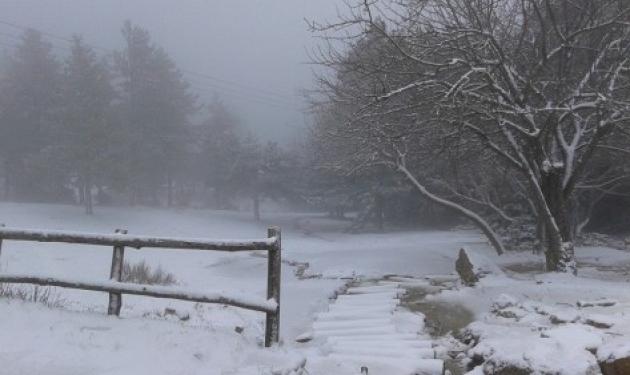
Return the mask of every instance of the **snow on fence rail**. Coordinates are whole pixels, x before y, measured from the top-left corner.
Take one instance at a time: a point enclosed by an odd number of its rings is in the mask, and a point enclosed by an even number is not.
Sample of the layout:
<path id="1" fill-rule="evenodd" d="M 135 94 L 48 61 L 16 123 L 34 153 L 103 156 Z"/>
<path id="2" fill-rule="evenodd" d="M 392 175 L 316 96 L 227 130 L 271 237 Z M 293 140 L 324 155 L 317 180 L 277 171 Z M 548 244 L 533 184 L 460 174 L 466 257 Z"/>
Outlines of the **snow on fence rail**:
<path id="1" fill-rule="evenodd" d="M 122 294 L 128 294 L 200 302 L 225 304 L 266 313 L 265 336 L 265 346 L 268 347 L 279 340 L 281 262 L 281 232 L 278 227 L 268 228 L 268 238 L 260 240 L 247 240 L 239 241 L 135 236 L 128 235 L 126 231 L 117 230 L 115 235 L 53 231 L 40 231 L 9 228 L 0 225 L 0 257 L 3 240 L 42 242 L 53 242 L 109 246 L 113 247 L 112 263 L 109 281 L 101 282 L 55 278 L 40 275 L 8 274 L 0 274 L 0 282 L 15 283 L 24 283 L 105 292 L 109 293 L 108 314 L 119 316 L 122 304 Z M 121 282 L 125 247 L 137 248 L 159 248 L 228 251 L 268 250 L 267 291 L 267 300 L 257 296 L 239 295 L 235 293 L 191 291 L 179 288 L 134 284 Z"/>

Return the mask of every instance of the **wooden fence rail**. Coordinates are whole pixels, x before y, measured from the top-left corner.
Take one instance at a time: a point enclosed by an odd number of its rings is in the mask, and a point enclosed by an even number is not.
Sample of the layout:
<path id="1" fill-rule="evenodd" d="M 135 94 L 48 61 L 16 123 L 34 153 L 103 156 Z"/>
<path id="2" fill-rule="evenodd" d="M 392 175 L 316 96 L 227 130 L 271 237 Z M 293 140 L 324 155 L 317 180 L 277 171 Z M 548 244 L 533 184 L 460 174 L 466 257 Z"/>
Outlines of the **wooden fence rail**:
<path id="1" fill-rule="evenodd" d="M 268 238 L 261 240 L 247 240 L 243 241 L 194 239 L 136 236 L 127 235 L 127 231 L 119 230 L 113 235 L 106 235 L 86 233 L 51 231 L 41 231 L 7 228 L 0 224 L 0 256 L 3 240 L 65 243 L 109 246 L 113 247 L 110 281 L 100 282 L 56 278 L 38 275 L 10 274 L 0 273 L 0 282 L 11 283 L 24 283 L 105 292 L 109 293 L 108 315 L 120 315 L 123 294 L 139 295 L 199 302 L 224 304 L 266 313 L 265 336 L 265 347 L 279 342 L 281 266 L 281 230 L 276 227 L 268 228 Z M 263 250 L 268 251 L 267 290 L 266 300 L 261 297 L 227 294 L 223 292 L 193 291 L 178 288 L 126 283 L 121 282 L 125 247 L 140 248 L 159 248 L 228 251 L 240 251 Z"/>

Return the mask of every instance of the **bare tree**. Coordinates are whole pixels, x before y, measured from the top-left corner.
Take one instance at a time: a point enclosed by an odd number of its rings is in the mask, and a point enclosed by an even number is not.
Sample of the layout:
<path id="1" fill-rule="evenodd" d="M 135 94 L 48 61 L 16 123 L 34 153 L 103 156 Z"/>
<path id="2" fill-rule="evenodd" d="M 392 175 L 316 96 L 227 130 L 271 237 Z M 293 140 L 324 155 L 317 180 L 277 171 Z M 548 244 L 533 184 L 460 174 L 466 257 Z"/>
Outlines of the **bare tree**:
<path id="1" fill-rule="evenodd" d="M 626 124 L 630 109 L 628 93 L 628 50 L 630 46 L 630 4 L 616 0 L 430 0 L 366 1 L 351 7 L 352 14 L 334 25 L 312 25 L 318 31 L 345 28 L 352 31 L 346 38 L 355 47 L 361 43 L 370 43 L 372 57 L 363 58 L 358 64 L 351 54 L 345 55 L 344 71 L 332 62 L 341 62 L 340 53 L 327 55 L 328 65 L 337 70 L 337 82 L 353 70 L 355 81 L 362 75 L 372 74 L 371 84 L 382 82 L 377 89 L 362 83 L 351 85 L 354 92 L 335 92 L 341 85 L 330 86 L 338 103 L 344 103 L 344 97 L 364 98 L 360 103 L 356 99 L 352 122 L 363 124 L 364 143 L 380 151 L 373 160 L 388 160 L 428 197 L 440 202 L 441 197 L 432 196 L 408 166 L 409 150 L 416 150 L 418 141 L 432 134 L 460 137 L 468 149 L 479 151 L 479 163 L 489 154 L 524 184 L 527 199 L 531 202 L 544 237 L 544 246 L 548 270 L 575 272 L 574 249 L 573 244 L 576 228 L 574 217 L 576 188 L 585 175 L 594 156 L 609 143 L 612 134 Z M 492 241 L 493 235 L 476 213 L 456 204 L 455 209 L 476 222 Z M 452 206 L 453 201 L 441 202 Z"/>

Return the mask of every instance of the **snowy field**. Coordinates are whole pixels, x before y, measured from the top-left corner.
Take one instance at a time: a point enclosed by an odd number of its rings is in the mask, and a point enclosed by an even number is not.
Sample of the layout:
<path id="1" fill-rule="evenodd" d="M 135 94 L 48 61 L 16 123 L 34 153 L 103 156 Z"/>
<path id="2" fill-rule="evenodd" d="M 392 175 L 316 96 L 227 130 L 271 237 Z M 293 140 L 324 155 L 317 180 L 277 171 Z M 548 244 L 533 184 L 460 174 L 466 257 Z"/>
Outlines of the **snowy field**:
<path id="1" fill-rule="evenodd" d="M 299 356 L 292 348 L 295 337 L 310 329 L 314 315 L 325 308 L 337 289 L 354 276 L 379 277 L 386 274 L 418 275 L 451 272 L 457 248 L 465 244 L 483 246 L 475 232 L 452 233 L 435 231 L 353 235 L 339 232 L 339 224 L 312 215 L 278 214 L 266 217 L 263 223 L 255 223 L 247 213 L 194 210 L 172 211 L 143 208 L 100 208 L 93 217 L 82 215 L 80 208 L 60 205 L 0 204 L 0 221 L 11 227 L 51 229 L 111 233 L 118 228 L 128 229 L 130 234 L 222 238 L 251 238 L 266 237 L 266 226 L 276 224 L 283 228 L 283 259 L 310 263 L 309 274 L 322 274 L 322 278 L 299 280 L 293 275 L 293 267 L 283 264 L 281 336 L 285 346 L 274 353 L 256 349 L 263 337 L 263 314 L 235 308 L 129 296 L 123 296 L 122 320 L 105 316 L 108 295 L 101 293 L 56 289 L 56 293 L 70 312 L 54 311 L 11 301 L 0 301 L 3 334 L 0 338 L 0 363 L 11 370 L 0 367 L 0 372 L 29 374 L 41 370 L 51 374 L 70 374 L 70 368 L 76 367 L 75 373 L 108 374 L 137 374 L 140 368 L 142 373 L 161 374 L 227 374 L 247 367 L 282 366 L 287 360 L 283 352 L 292 360 Z M 131 262 L 145 261 L 153 267 L 160 266 L 175 276 L 181 286 L 253 293 L 265 296 L 266 259 L 247 253 L 192 252 L 186 253 L 163 250 L 128 250 L 124 257 Z M 50 275 L 108 280 L 112 252 L 108 248 L 59 244 L 39 244 L 5 241 L 0 261 L 2 272 L 40 273 Z M 175 316 L 160 318 L 166 308 L 175 309 L 180 316 L 191 316 L 184 323 Z M 234 332 L 235 327 L 244 327 L 242 335 Z"/>
<path id="2" fill-rule="evenodd" d="M 341 231 L 342 224 L 311 214 L 267 214 L 261 223 L 254 222 L 247 213 L 200 210 L 173 211 L 144 208 L 99 208 L 94 216 L 85 216 L 77 206 L 2 203 L 0 207 L 0 221 L 11 227 L 112 233 L 118 228 L 129 230 L 129 234 L 229 239 L 265 238 L 267 225 L 280 225 L 283 231 L 283 260 L 281 334 L 282 346 L 270 350 L 261 348 L 264 315 L 236 308 L 130 296 L 124 296 L 121 318 L 106 317 L 107 294 L 103 293 L 56 289 L 52 294 L 64 304 L 62 309 L 4 299 L 0 301 L 0 375 L 33 374 L 273 374 L 272 370 L 287 369 L 306 358 L 309 375 L 359 374 L 357 366 L 342 359 L 331 360 L 318 340 L 305 344 L 296 343 L 294 339 L 314 328 L 314 318 L 327 311 L 332 296 L 353 278 L 376 279 L 392 274 L 419 277 L 432 274 L 451 274 L 458 248 L 465 246 L 474 253 L 478 263 L 495 271 L 476 288 L 460 288 L 438 294 L 434 298 L 464 304 L 480 320 L 472 325 L 481 336 L 488 337 L 488 345 L 474 349 L 491 351 L 500 346 L 511 347 L 528 333 L 538 340 L 543 322 L 530 300 L 546 308 L 580 315 L 563 331 L 552 333 L 554 338 L 574 332 L 585 339 L 563 351 L 580 368 L 593 363 L 595 356 L 576 361 L 594 340 L 599 344 L 612 342 L 605 331 L 600 332 L 580 323 L 589 318 L 611 321 L 616 337 L 630 337 L 630 325 L 624 317 L 630 304 L 630 292 L 625 275 L 600 271 L 595 265 L 621 266 L 630 260 L 627 253 L 601 248 L 578 249 L 578 257 L 585 266 L 583 275 L 576 279 L 530 272 L 517 275 L 505 275 L 499 266 L 522 264 L 530 266 L 540 259 L 529 254 L 516 254 L 497 258 L 475 231 L 422 231 L 381 234 L 348 234 Z M 258 253 L 181 252 L 145 249 L 140 251 L 127 250 L 125 257 L 130 263 L 143 261 L 174 274 L 179 287 L 230 291 L 266 295 L 266 260 Z M 111 261 L 111 249 L 102 247 L 4 241 L 0 264 L 1 272 L 28 273 L 107 280 Z M 492 318 L 487 315 L 496 303 L 507 298 L 525 319 Z M 577 312 L 576 300 L 615 299 L 617 303 L 613 310 L 597 309 Z M 306 275 L 322 275 L 316 278 L 297 278 L 288 262 L 309 262 Z M 409 367 L 393 366 L 382 370 L 389 374 L 407 374 Z M 503 334 L 506 324 L 514 328 L 509 335 Z"/>

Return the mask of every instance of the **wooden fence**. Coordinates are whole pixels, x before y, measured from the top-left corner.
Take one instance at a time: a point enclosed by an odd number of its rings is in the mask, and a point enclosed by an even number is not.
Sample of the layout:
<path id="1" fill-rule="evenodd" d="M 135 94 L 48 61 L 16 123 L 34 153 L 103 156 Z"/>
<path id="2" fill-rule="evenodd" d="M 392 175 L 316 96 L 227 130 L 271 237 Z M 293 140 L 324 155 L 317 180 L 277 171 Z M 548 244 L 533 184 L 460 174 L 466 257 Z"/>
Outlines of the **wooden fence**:
<path id="1" fill-rule="evenodd" d="M 279 341 L 281 270 L 281 230 L 276 227 L 269 228 L 267 239 L 238 241 L 232 240 L 216 241 L 218 240 L 132 236 L 123 230 L 118 230 L 112 235 L 50 231 L 42 231 L 7 228 L 0 224 L 0 257 L 3 240 L 63 243 L 108 246 L 113 247 L 110 281 L 96 282 L 86 280 L 66 279 L 34 275 L 0 273 L 0 282 L 11 283 L 22 283 L 105 292 L 109 293 L 108 314 L 119 316 L 122 304 L 122 294 L 128 294 L 209 303 L 225 304 L 266 313 L 265 334 L 265 346 L 268 347 Z M 179 288 L 129 283 L 121 282 L 124 259 L 124 252 L 127 247 L 136 249 L 147 248 L 157 248 L 226 251 L 230 252 L 260 250 L 265 250 L 268 254 L 267 285 L 267 298 L 230 294 L 219 292 L 195 291 Z"/>

